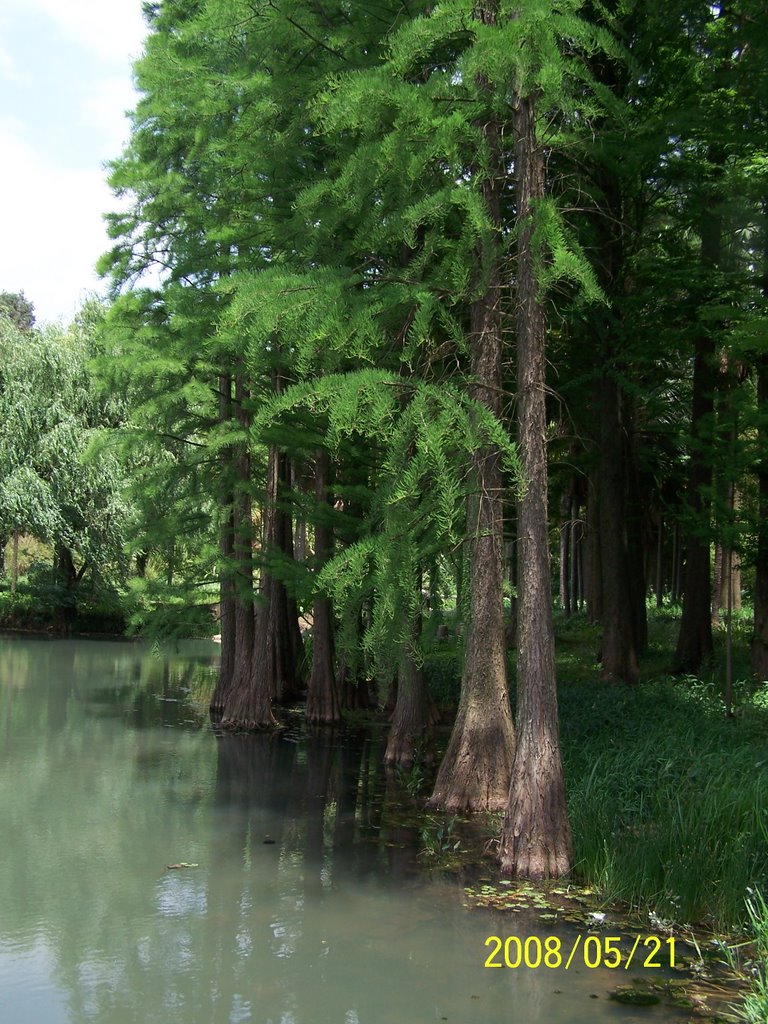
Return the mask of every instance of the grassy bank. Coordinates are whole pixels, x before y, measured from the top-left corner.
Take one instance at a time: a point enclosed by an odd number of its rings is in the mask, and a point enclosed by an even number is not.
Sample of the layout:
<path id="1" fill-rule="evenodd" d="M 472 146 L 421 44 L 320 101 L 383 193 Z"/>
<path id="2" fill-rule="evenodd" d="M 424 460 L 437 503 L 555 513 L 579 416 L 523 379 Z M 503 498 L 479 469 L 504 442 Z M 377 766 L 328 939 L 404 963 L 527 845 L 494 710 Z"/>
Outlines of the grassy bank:
<path id="1" fill-rule="evenodd" d="M 575 880 L 597 891 L 605 902 L 627 904 L 646 921 L 650 915 L 726 937 L 738 933 L 752 940 L 731 953 L 733 965 L 750 982 L 751 992 L 738 1012 L 748 1024 L 768 1022 L 768 907 L 762 895 L 768 890 L 768 684 L 754 683 L 747 653 L 751 622 L 747 615 L 735 618 L 733 635 L 734 695 L 733 714 L 725 715 L 725 634 L 717 631 L 715 660 L 697 677 L 677 677 L 668 673 L 680 620 L 673 612 L 654 610 L 650 612 L 650 645 L 641 665 L 642 682 L 637 686 L 607 685 L 599 682 L 599 630 L 577 617 L 556 622 L 559 711 L 569 811 L 573 837 Z M 460 655 L 444 649 L 427 662 L 437 697 L 457 698 Z M 510 678 L 515 679 L 512 656 Z"/>
<path id="2" fill-rule="evenodd" d="M 579 881 L 599 890 L 607 901 L 621 901 L 642 912 L 723 932 L 747 925 L 746 899 L 750 889 L 768 890 L 768 688 L 751 682 L 747 653 L 748 623 L 746 617 L 736 623 L 734 651 L 734 715 L 726 717 L 723 695 L 724 634 L 718 633 L 715 662 L 699 678 L 671 676 L 668 672 L 679 622 L 671 612 L 653 610 L 650 614 L 650 644 L 641 667 L 642 681 L 638 686 L 606 685 L 599 682 L 599 631 L 579 617 L 557 621 L 557 661 L 561 731 L 569 808 L 574 842 L 574 872 Z M 436 697 L 448 705 L 457 698 L 461 652 L 445 646 L 427 660 L 427 675 Z M 514 681 L 514 656 L 509 677 Z"/>
<path id="3" fill-rule="evenodd" d="M 595 637 L 589 627 L 562 623 L 558 645 L 560 718 L 577 875 L 612 899 L 677 920 L 724 930 L 745 923 L 745 900 L 751 887 L 768 887 L 768 687 L 754 687 L 749 680 L 742 642 L 734 716 L 726 718 L 722 682 L 724 675 L 717 659 L 701 679 L 663 675 L 664 659 L 669 657 L 669 635 L 676 625 L 667 614 L 652 619 L 652 639 L 645 667 L 645 681 L 634 687 L 601 685 L 594 665 Z"/>
<path id="4" fill-rule="evenodd" d="M 565 766 L 577 874 L 611 899 L 653 909 L 661 916 L 723 929 L 743 921 L 748 888 L 768 882 L 768 822 L 765 803 L 768 792 L 768 753 L 765 746 L 768 718 L 764 709 L 743 704 L 735 718 L 726 721 L 718 702 L 703 686 L 666 680 L 645 683 L 635 688 L 599 689 L 581 684 L 563 687 L 560 698 Z"/>

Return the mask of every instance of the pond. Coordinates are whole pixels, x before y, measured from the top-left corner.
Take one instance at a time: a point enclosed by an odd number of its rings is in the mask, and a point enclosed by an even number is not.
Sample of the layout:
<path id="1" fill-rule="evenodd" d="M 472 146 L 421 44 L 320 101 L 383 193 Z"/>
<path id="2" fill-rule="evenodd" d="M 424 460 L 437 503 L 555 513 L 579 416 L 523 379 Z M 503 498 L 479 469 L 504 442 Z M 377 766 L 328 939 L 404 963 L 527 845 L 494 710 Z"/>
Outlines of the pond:
<path id="1" fill-rule="evenodd" d="M 0 864 L 0 1020 L 14 1024 L 236 1024 L 413 1024 L 435 1021 L 475 1024 L 673 1021 L 688 1018 L 670 1009 L 623 1006 L 608 999 L 617 972 L 580 966 L 513 970 L 485 968 L 489 935 L 545 938 L 553 930 L 534 917 L 468 907 L 462 884 L 426 870 L 416 832 L 387 813 L 387 789 L 380 770 L 382 736 L 358 733 L 334 744 L 290 729 L 282 736 L 218 736 L 208 722 L 203 695 L 217 668 L 216 645 L 194 641 L 166 651 L 131 642 L 0 638 L 0 813 L 4 849 Z M 579 928 L 558 926 L 564 949 L 571 947 Z"/>

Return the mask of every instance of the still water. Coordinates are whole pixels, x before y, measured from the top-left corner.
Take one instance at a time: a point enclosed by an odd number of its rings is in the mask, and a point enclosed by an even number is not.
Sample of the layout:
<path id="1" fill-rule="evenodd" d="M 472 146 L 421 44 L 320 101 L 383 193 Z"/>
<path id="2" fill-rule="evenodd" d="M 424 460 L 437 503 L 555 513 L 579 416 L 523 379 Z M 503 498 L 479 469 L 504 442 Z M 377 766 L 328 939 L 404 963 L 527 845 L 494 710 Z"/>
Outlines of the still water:
<path id="1" fill-rule="evenodd" d="M 462 886 L 426 872 L 412 831 L 394 823 L 378 764 L 384 748 L 375 736 L 354 736 L 334 745 L 290 732 L 281 737 L 217 736 L 209 726 L 202 697 L 219 655 L 213 643 L 190 643 L 162 652 L 137 643 L 0 638 L 0 1012 L 0 1024 L 405 1024 L 447 1021 L 457 1024 L 561 1024 L 679 1020 L 668 1010 L 627 1008 L 607 1000 L 616 975 L 606 970 L 487 970 L 487 935 L 548 934 L 541 921 L 464 907 Z"/>

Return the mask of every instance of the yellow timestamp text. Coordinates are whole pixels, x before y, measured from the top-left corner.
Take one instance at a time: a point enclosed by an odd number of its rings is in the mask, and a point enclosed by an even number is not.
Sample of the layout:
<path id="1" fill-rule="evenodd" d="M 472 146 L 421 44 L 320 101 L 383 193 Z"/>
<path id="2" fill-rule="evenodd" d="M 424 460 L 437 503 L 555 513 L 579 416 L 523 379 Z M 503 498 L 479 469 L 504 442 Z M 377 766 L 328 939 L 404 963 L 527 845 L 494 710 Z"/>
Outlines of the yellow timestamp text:
<path id="1" fill-rule="evenodd" d="M 662 939 L 654 935 L 637 935 L 634 939 L 618 936 L 578 934 L 570 943 L 557 936 L 510 936 L 504 939 L 498 936 L 489 936 L 483 944 L 491 950 L 485 961 L 485 968 L 533 969 L 544 968 L 556 969 L 582 965 L 590 969 L 603 968 L 628 970 L 631 964 L 648 968 L 675 967 L 675 938 Z"/>

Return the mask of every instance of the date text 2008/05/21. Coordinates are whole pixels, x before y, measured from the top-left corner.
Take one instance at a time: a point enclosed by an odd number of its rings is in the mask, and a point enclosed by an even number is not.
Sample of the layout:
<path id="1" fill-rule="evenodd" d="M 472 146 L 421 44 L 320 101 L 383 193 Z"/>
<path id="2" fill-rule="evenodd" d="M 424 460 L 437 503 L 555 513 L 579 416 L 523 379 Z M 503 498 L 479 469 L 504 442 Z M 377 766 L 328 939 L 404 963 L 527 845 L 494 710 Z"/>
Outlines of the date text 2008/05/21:
<path id="1" fill-rule="evenodd" d="M 585 937 L 579 934 L 568 944 L 556 936 L 529 936 L 524 938 L 514 935 L 505 939 L 490 935 L 483 944 L 491 950 L 485 961 L 485 968 L 534 969 L 543 967 L 553 969 L 584 965 L 588 968 L 628 969 L 632 964 L 648 968 L 675 967 L 675 938 L 662 939 L 654 935 L 636 936 L 634 941 L 618 936 L 600 936 L 591 934 Z"/>

